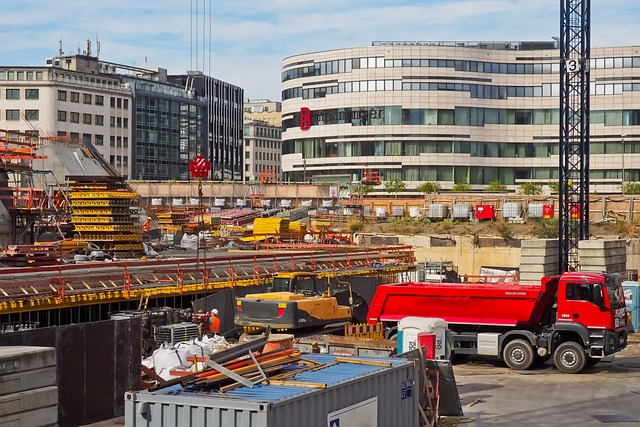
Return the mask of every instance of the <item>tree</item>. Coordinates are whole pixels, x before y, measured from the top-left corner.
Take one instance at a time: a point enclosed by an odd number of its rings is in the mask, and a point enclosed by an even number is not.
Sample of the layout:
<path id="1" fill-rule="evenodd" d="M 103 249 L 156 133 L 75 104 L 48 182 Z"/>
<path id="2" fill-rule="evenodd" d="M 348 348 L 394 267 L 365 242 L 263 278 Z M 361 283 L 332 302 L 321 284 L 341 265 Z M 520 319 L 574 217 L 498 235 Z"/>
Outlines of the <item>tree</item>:
<path id="1" fill-rule="evenodd" d="M 636 182 L 628 182 L 624 184 L 624 194 L 629 195 L 636 195 L 640 194 L 640 183 Z"/>
<path id="2" fill-rule="evenodd" d="M 471 185 L 467 183 L 455 183 L 452 189 L 453 192 L 470 192 L 471 190 Z"/>
<path id="3" fill-rule="evenodd" d="M 485 191 L 490 192 L 506 192 L 507 190 L 507 186 L 501 183 L 499 179 L 498 180 L 491 182 L 487 187 Z"/>
<path id="4" fill-rule="evenodd" d="M 542 194 L 542 186 L 539 184 L 530 182 L 526 182 L 522 184 L 521 184 L 519 188 L 519 193 L 525 195 L 538 195 Z"/>
<path id="5" fill-rule="evenodd" d="M 385 191 L 389 192 L 390 193 L 395 193 L 397 199 L 397 193 L 398 193 L 402 191 L 406 188 L 406 184 L 403 181 L 395 179 L 396 180 L 385 181 L 384 184 Z"/>
<path id="6" fill-rule="evenodd" d="M 554 182 L 549 182 L 549 184 L 550 190 L 552 194 L 558 194 L 559 192 L 560 185 L 559 181 L 552 181 Z"/>
<path id="7" fill-rule="evenodd" d="M 369 185 L 359 184 L 355 184 L 353 185 L 352 185 L 350 190 L 352 195 L 360 195 L 365 196 L 373 191 L 374 189 L 373 187 Z"/>
<path id="8" fill-rule="evenodd" d="M 426 194 L 430 194 L 437 193 L 441 190 L 441 186 L 439 183 L 435 182 L 424 182 L 424 183 L 416 187 L 416 191 Z"/>

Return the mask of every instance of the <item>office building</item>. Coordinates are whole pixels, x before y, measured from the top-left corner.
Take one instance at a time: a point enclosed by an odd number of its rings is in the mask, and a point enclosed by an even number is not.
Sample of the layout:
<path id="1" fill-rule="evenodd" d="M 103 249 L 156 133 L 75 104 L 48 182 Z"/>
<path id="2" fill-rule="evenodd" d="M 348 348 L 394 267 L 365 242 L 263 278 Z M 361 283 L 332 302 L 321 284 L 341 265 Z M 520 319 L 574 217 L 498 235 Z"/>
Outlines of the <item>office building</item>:
<path id="1" fill-rule="evenodd" d="M 468 183 L 476 190 L 498 180 L 513 190 L 525 182 L 547 184 L 559 178 L 559 51 L 556 41 L 545 42 L 374 42 L 371 46 L 302 54 L 284 58 L 282 67 L 283 173 L 285 181 L 346 182 L 361 179 L 363 168 L 380 171 L 383 181 L 402 180 L 411 188 L 428 181 L 438 181 L 444 190 L 458 183 Z M 591 111 L 590 174 L 592 191 L 619 192 L 623 182 L 640 181 L 640 85 L 640 46 L 591 48 Z"/>

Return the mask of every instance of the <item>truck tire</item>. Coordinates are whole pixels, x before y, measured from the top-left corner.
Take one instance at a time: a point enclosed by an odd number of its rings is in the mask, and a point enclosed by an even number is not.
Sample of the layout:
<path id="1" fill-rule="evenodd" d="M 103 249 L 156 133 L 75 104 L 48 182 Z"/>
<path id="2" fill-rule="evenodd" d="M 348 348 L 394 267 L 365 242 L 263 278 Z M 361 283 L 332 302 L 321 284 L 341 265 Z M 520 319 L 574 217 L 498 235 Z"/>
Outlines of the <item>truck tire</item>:
<path id="1" fill-rule="evenodd" d="M 506 364 L 513 370 L 525 370 L 531 367 L 535 359 L 534 351 L 531 345 L 528 341 L 520 339 L 515 339 L 506 344 L 503 350 L 503 357 Z"/>
<path id="2" fill-rule="evenodd" d="M 578 343 L 571 341 L 567 341 L 558 346 L 554 354 L 554 362 L 556 366 L 561 372 L 570 374 L 577 373 L 583 370 L 586 365 L 587 357 L 584 348 Z"/>

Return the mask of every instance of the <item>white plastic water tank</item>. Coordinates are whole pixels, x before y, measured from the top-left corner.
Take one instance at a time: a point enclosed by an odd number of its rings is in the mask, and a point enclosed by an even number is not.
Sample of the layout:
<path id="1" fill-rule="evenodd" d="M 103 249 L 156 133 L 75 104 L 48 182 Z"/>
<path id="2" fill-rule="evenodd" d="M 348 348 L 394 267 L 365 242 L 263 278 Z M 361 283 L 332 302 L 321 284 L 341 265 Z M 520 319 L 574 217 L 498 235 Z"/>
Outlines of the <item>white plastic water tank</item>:
<path id="1" fill-rule="evenodd" d="M 304 207 L 310 208 L 312 205 L 312 200 L 310 199 L 303 199 L 301 202 L 301 206 Z"/>
<path id="2" fill-rule="evenodd" d="M 428 217 L 432 219 L 443 219 L 447 217 L 448 213 L 448 208 L 446 205 L 438 203 L 434 203 L 429 205 L 428 212 Z"/>
<path id="3" fill-rule="evenodd" d="M 418 333 L 425 332 L 435 333 L 435 355 L 436 359 L 448 359 L 446 339 L 447 322 L 439 318 L 426 318 L 409 316 L 400 320 L 398 324 L 398 329 L 399 333 L 398 338 L 402 346 L 398 351 L 405 352 L 418 348 Z"/>
<path id="4" fill-rule="evenodd" d="M 194 205 L 195 206 L 199 205 L 199 198 L 190 198 L 189 201 L 190 205 Z"/>
<path id="5" fill-rule="evenodd" d="M 172 201 L 172 206 L 180 206 L 184 204 L 184 199 L 180 198 L 173 198 Z"/>
<path id="6" fill-rule="evenodd" d="M 262 202 L 262 206 L 268 208 L 271 206 L 271 199 L 263 199 Z"/>
<path id="7" fill-rule="evenodd" d="M 455 203 L 453 207 L 453 218 L 456 219 L 467 219 L 471 218 L 471 205 L 467 203 Z"/>
<path id="8" fill-rule="evenodd" d="M 541 203 L 529 203 L 528 207 L 529 217 L 534 218 L 542 218 L 543 216 L 543 204 Z"/>
<path id="9" fill-rule="evenodd" d="M 519 218 L 521 217 L 522 207 L 521 209 L 521 204 L 516 202 L 505 202 L 503 205 L 503 217 L 506 218 Z"/>
<path id="10" fill-rule="evenodd" d="M 421 209 L 417 206 L 411 206 L 409 209 L 409 216 L 412 218 L 418 218 L 422 216 L 420 210 Z"/>
<path id="11" fill-rule="evenodd" d="M 214 206 L 219 207 L 224 207 L 225 205 L 225 199 L 223 198 L 215 198 L 214 201 Z"/>
<path id="12" fill-rule="evenodd" d="M 376 217 L 382 218 L 386 217 L 386 209 L 383 207 L 376 207 L 375 210 Z"/>
<path id="13" fill-rule="evenodd" d="M 162 205 L 162 198 L 152 198 L 151 201 L 151 205 L 155 206 L 159 206 Z"/>
<path id="14" fill-rule="evenodd" d="M 322 202 L 322 207 L 329 208 L 333 207 L 333 200 L 331 199 L 323 199 Z"/>
<path id="15" fill-rule="evenodd" d="M 283 208 L 290 208 L 291 206 L 291 199 L 281 199 L 280 206 Z"/>
<path id="16" fill-rule="evenodd" d="M 397 217 L 405 216 L 404 215 L 404 208 L 399 206 L 392 206 L 391 210 L 392 216 Z"/>
<path id="17" fill-rule="evenodd" d="M 244 206 L 245 202 L 245 199 L 237 198 L 236 201 L 236 205 L 237 207 L 241 207 Z"/>

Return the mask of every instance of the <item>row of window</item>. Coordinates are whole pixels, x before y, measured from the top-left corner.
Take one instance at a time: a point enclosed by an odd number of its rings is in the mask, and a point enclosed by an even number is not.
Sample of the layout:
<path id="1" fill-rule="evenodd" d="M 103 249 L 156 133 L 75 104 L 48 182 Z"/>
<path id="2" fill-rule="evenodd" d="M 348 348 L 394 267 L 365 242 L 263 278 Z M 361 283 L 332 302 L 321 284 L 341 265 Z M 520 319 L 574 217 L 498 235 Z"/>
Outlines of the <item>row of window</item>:
<path id="1" fill-rule="evenodd" d="M 44 71 L 26 70 L 28 71 L 20 70 L 0 70 L 0 81 L 42 81 L 44 78 Z"/>
<path id="2" fill-rule="evenodd" d="M 278 153 L 268 153 L 257 151 L 259 152 L 255 152 L 256 160 L 260 160 L 276 162 L 280 162 L 281 155 Z M 250 158 L 250 151 L 245 151 L 245 160 L 249 160 Z"/>
<path id="3" fill-rule="evenodd" d="M 552 74 L 559 73 L 560 69 L 559 58 L 549 58 L 550 63 L 506 63 L 460 60 L 442 59 L 386 59 L 382 57 L 370 57 L 366 58 L 357 58 L 318 62 L 312 65 L 289 69 L 282 72 L 282 82 L 294 79 L 351 72 L 355 69 L 408 67 L 421 68 L 449 68 L 455 71 L 500 74 Z M 615 58 L 602 58 L 590 59 L 590 69 L 631 68 L 640 68 L 640 57 L 617 57 Z"/>
<path id="4" fill-rule="evenodd" d="M 17 100 L 21 99 L 21 90 L 16 88 L 7 88 L 5 91 L 5 99 L 10 100 Z M 28 89 L 24 89 L 24 99 L 29 100 L 39 100 L 39 89 L 26 88 Z"/>
<path id="5" fill-rule="evenodd" d="M 69 112 L 62 110 L 57 110 L 57 121 L 62 122 L 66 122 L 67 120 L 72 123 L 80 123 L 80 112 Z M 104 115 L 93 115 L 86 113 L 82 113 L 82 123 L 90 125 L 93 124 L 100 126 L 104 125 Z"/>
<path id="6" fill-rule="evenodd" d="M 254 164 L 254 173 L 258 174 L 259 173 L 263 171 L 274 170 L 275 170 L 277 175 L 281 174 L 280 173 L 280 166 L 263 165 L 259 164 Z M 245 164 L 245 172 L 251 172 L 250 170 L 250 166 L 249 164 Z M 249 180 L 249 176 L 245 176 L 245 180 Z"/>
<path id="7" fill-rule="evenodd" d="M 421 182 L 433 181 L 463 183 L 475 185 L 487 185 L 497 180 L 506 185 L 516 185 L 521 180 L 557 180 L 559 175 L 558 168 L 515 168 L 511 167 L 503 168 L 496 167 L 456 166 L 433 166 L 404 166 L 400 169 L 383 169 L 379 170 L 384 181 L 390 181 L 395 180 Z M 619 180 L 621 176 L 620 170 L 592 170 L 589 177 L 593 180 Z M 304 175 L 303 171 L 285 172 L 285 180 L 302 181 Z M 640 181 L 640 170 L 625 170 L 625 178 L 629 181 Z M 361 169 L 352 169 L 340 170 L 340 173 L 355 176 L 361 174 Z M 335 175 L 335 169 L 325 171 L 313 171 L 317 179 L 319 175 Z M 303 165 L 297 165 L 299 169 Z"/>
<path id="8" fill-rule="evenodd" d="M 79 103 L 81 96 L 80 92 L 62 90 L 58 90 L 57 95 L 57 99 L 60 101 L 65 101 L 69 100 L 70 102 Z M 89 93 L 82 93 L 82 100 L 83 104 L 91 105 L 93 98 L 94 104 L 100 106 L 104 105 L 104 96 L 100 95 L 93 95 Z"/>
<path id="9" fill-rule="evenodd" d="M 281 143 L 280 141 L 255 140 L 250 139 L 245 139 L 245 146 L 248 147 L 250 146 L 252 141 L 255 148 L 280 149 Z"/>
<path id="10" fill-rule="evenodd" d="M 403 141 L 392 140 L 358 141 L 345 140 L 337 142 L 327 142 L 321 138 L 286 141 L 283 145 L 283 154 L 301 153 L 303 158 L 347 157 L 374 156 L 417 156 L 421 154 L 438 153 L 449 154 L 467 154 L 473 157 L 498 158 L 544 158 L 559 154 L 559 143 L 519 143 L 440 140 L 422 141 L 417 140 Z M 620 139 L 603 142 L 596 142 L 592 139 L 589 145 L 591 154 L 621 154 L 623 146 Z M 624 145 L 624 153 L 640 153 L 640 142 L 626 141 Z"/>
<path id="11" fill-rule="evenodd" d="M 386 107 L 359 107 L 319 110 L 311 111 L 311 126 L 323 125 L 350 124 L 354 126 L 399 125 L 431 125 L 482 126 L 489 124 L 520 125 L 559 125 L 559 109 L 501 109 L 466 107 L 455 107 L 455 109 L 409 109 L 398 106 L 388 106 Z M 592 124 L 603 124 L 607 126 L 625 126 L 640 125 L 640 110 L 603 110 L 591 112 L 590 120 Z M 292 118 L 283 120 L 283 130 L 300 127 L 300 115 L 297 111 Z"/>
<path id="12" fill-rule="evenodd" d="M 35 120 L 39 120 L 39 110 L 29 109 L 25 109 L 23 113 L 18 109 L 6 109 L 5 112 L 5 120 L 21 120 L 21 114 L 24 114 L 24 120 L 32 121 Z"/>
<path id="13" fill-rule="evenodd" d="M 469 92 L 470 98 L 487 99 L 507 99 L 513 97 L 557 97 L 560 93 L 560 87 L 558 83 L 546 83 L 539 86 L 501 86 L 474 84 L 452 83 L 441 82 L 437 83 L 421 82 L 404 82 L 400 80 L 369 80 L 365 81 L 343 82 L 333 85 L 304 89 L 300 87 L 290 88 L 282 91 L 283 100 L 295 98 L 310 99 L 324 98 L 328 95 L 340 93 L 387 91 L 450 91 Z M 591 83 L 591 93 L 597 95 L 608 95 L 621 94 L 625 91 L 640 91 L 640 84 L 599 84 Z"/>
<path id="14" fill-rule="evenodd" d="M 128 156 L 112 155 L 110 155 L 110 158 L 109 163 L 113 166 L 128 166 L 129 161 Z"/>

